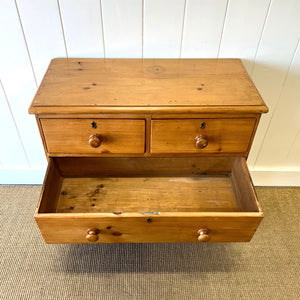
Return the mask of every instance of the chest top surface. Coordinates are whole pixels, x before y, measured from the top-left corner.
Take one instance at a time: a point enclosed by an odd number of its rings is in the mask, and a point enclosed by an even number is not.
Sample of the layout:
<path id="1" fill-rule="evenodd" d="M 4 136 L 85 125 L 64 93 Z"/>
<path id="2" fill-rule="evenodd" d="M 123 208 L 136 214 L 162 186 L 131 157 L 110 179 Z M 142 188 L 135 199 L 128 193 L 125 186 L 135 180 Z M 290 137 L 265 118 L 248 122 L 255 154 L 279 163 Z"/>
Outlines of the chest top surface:
<path id="1" fill-rule="evenodd" d="M 57 58 L 52 60 L 29 109 L 30 113 L 40 114 L 47 113 L 152 113 L 158 112 L 171 113 L 200 113 L 204 112 L 221 113 L 231 112 L 258 113 L 267 112 L 267 108 L 245 69 L 240 59 L 111 59 Z"/>

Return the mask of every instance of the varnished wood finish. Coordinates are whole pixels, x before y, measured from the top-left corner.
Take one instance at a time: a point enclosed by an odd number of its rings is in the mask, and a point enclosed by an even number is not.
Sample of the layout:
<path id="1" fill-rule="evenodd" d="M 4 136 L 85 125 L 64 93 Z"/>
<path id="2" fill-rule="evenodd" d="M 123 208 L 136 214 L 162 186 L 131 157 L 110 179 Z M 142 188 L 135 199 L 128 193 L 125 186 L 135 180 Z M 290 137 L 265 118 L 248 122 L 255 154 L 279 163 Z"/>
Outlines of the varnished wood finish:
<path id="1" fill-rule="evenodd" d="M 99 234 L 99 230 L 95 228 L 92 228 L 87 230 L 86 240 L 90 242 L 95 242 L 99 239 L 98 234 Z"/>
<path id="2" fill-rule="evenodd" d="M 125 176 L 130 177 L 139 176 L 143 177 L 156 176 L 193 176 L 209 174 L 216 175 L 226 175 L 230 173 L 234 163 L 237 158 L 235 157 L 146 157 L 117 157 L 113 158 L 109 157 L 55 157 L 54 159 L 59 167 L 61 173 L 63 177 L 121 177 Z"/>
<path id="3" fill-rule="evenodd" d="M 261 113 L 269 111 L 239 59 L 75 59 L 53 59 L 28 111 L 35 114 L 49 164 L 35 218 L 46 243 L 112 243 L 145 242 L 249 242 L 264 215 L 257 200 L 245 160 L 249 152 Z"/>
<path id="4" fill-rule="evenodd" d="M 40 120 L 37 114 L 35 117 L 39 131 L 40 136 L 42 140 L 43 146 L 44 151 L 47 158 L 48 153 L 45 140 L 43 131 L 42 126 L 40 122 Z"/>
<path id="5" fill-rule="evenodd" d="M 86 106 L 63 107 L 59 106 L 50 107 L 46 106 L 39 106 L 35 107 L 31 106 L 29 112 L 32 114 L 44 115 L 45 114 L 72 114 L 76 115 L 89 114 L 135 114 L 139 115 L 144 114 L 158 114 L 162 115 L 187 114 L 185 115 L 194 114 L 227 114 L 230 116 L 233 114 L 259 114 L 268 112 L 267 107 L 259 105 L 247 106 L 206 106 L 202 106 L 175 106 L 171 107 L 165 106 L 146 106 L 142 107 L 126 106 L 117 107 L 109 106 L 94 107 Z"/>
<path id="6" fill-rule="evenodd" d="M 239 153 L 247 151 L 250 138 L 252 134 L 256 119 L 188 119 L 184 120 L 180 119 L 152 120 L 152 127 L 151 150 L 152 153 L 232 153 L 238 152 Z M 203 148 L 195 147 L 195 138 L 201 135 L 205 135 L 207 140 L 207 146 Z M 200 128 L 202 123 L 206 124 L 204 129 Z"/>
<path id="7" fill-rule="evenodd" d="M 241 158 L 233 158 L 223 165 L 223 171 L 217 163 L 223 161 L 217 158 L 210 158 L 210 166 L 215 166 L 221 175 L 204 175 L 205 167 L 196 174 L 195 170 L 205 161 L 202 157 L 196 166 L 189 158 L 118 158 L 118 162 L 124 160 L 129 167 L 127 175 L 125 165 L 119 169 L 117 162 L 109 164 L 115 158 L 96 158 L 90 159 L 95 169 L 90 171 L 86 158 L 82 161 L 83 165 L 79 171 L 72 166 L 78 166 L 81 158 L 69 158 L 69 162 L 65 162 L 65 158 L 52 159 L 57 172 L 61 177 L 59 181 L 59 193 L 49 196 L 42 195 L 41 208 L 36 214 L 35 218 L 46 241 L 50 243 L 86 243 L 86 228 L 96 228 L 100 230 L 101 236 L 97 242 L 198 242 L 199 228 L 209 228 L 211 242 L 234 241 L 249 241 L 262 217 L 262 213 L 258 209 L 255 196 L 246 199 L 253 202 L 247 207 L 241 205 L 243 194 L 237 194 L 235 185 L 240 183 L 233 183 L 232 168 L 245 168 L 245 161 Z M 246 194 L 254 192 L 249 188 L 250 183 L 246 186 L 239 187 L 240 191 Z M 176 162 L 182 160 L 177 165 L 166 172 L 164 165 L 171 165 L 172 160 Z M 158 168 L 155 172 L 147 169 L 147 165 L 158 166 L 160 161 L 163 168 Z M 177 172 L 180 176 L 165 177 L 167 173 Z M 78 173 L 89 175 L 88 170 L 94 177 L 78 177 Z M 121 171 L 122 177 L 112 176 Z M 135 168 L 139 176 L 132 176 Z M 180 164 L 187 166 L 184 170 L 180 169 Z M 56 203 L 55 207 L 43 203 Z M 171 234 L 172 230 L 181 234 Z M 52 189 L 54 183 L 48 182 Z M 146 173 L 149 177 L 141 177 Z M 151 222 L 146 221 L 150 216 Z M 104 166 L 107 159 L 107 168 Z M 104 174 L 109 177 L 100 177 Z"/>
<path id="8" fill-rule="evenodd" d="M 86 239 L 86 229 L 92 226 L 97 228 L 101 231 L 99 240 L 94 243 L 127 243 L 131 242 L 135 243 L 148 242 L 198 242 L 198 233 L 199 228 L 208 227 L 210 232 L 210 238 L 209 242 L 246 242 L 250 241 L 258 226 L 263 217 L 258 213 L 242 213 L 244 212 L 220 213 L 215 212 L 213 213 L 195 213 L 177 214 L 145 215 L 130 214 L 124 215 L 76 214 L 40 214 L 35 216 L 36 221 L 44 238 L 47 243 L 89 243 Z M 150 216 L 152 220 L 151 224 L 147 220 Z"/>
<path id="9" fill-rule="evenodd" d="M 147 156 L 150 155 L 151 139 L 151 115 L 146 115 L 146 124 L 145 139 L 146 145 L 145 150 L 147 151 L 145 151 Z"/>
<path id="10" fill-rule="evenodd" d="M 47 168 L 41 193 L 41 196 L 36 212 L 41 212 L 54 211 L 56 208 L 59 194 L 61 189 L 62 179 L 63 179 L 60 173 L 59 168 L 56 163 L 52 158 L 50 158 L 48 164 L 48 168 Z M 47 199 L 49 200 L 44 200 Z"/>
<path id="11" fill-rule="evenodd" d="M 130 114 L 122 113 L 118 114 L 108 113 L 107 114 L 101 113 L 87 113 L 68 114 L 64 113 L 54 114 L 49 113 L 47 114 L 41 114 L 42 118 L 52 118 L 57 119 L 58 117 L 64 119 L 96 119 L 145 119 L 150 117 L 152 119 L 190 119 L 213 118 L 223 118 L 221 119 L 229 118 L 227 119 L 236 118 L 259 118 L 260 114 L 253 114 L 249 113 L 237 114 L 233 113 L 229 114 L 217 113 L 209 113 L 205 113 L 191 114 L 193 113 L 185 114 L 181 113 L 157 114 Z"/>
<path id="12" fill-rule="evenodd" d="M 202 149 L 206 147 L 208 144 L 208 140 L 206 135 L 201 134 L 195 137 L 195 144 L 196 148 Z"/>
<path id="13" fill-rule="evenodd" d="M 244 118 L 259 118 L 261 114 L 241 113 L 236 113 L 232 111 L 231 113 L 227 114 L 222 112 L 216 113 L 210 113 L 209 110 L 209 106 L 207 111 L 201 113 L 197 113 L 197 114 L 192 112 L 188 113 L 177 113 L 161 114 L 159 113 L 151 115 L 153 120 L 158 119 L 204 119 L 208 118 L 213 119 L 234 119 L 239 118 L 237 119 Z M 76 117 L 79 116 L 90 116 L 88 115 L 76 115 Z M 54 116 L 52 114 L 52 116 L 48 114 L 47 116 L 52 117 Z M 70 117 L 73 115 L 64 115 Z M 136 116 L 140 116 L 142 115 L 138 115 Z M 135 115 L 130 115 L 133 116 Z"/>
<path id="14" fill-rule="evenodd" d="M 209 230 L 206 228 L 201 228 L 203 229 L 199 229 L 197 232 L 199 236 L 198 237 L 198 241 L 201 242 L 205 242 L 209 241 L 210 237 L 209 234 Z"/>
<path id="15" fill-rule="evenodd" d="M 98 148 L 101 144 L 103 139 L 101 135 L 97 134 L 94 134 L 90 136 L 89 141 L 90 146 L 94 148 Z"/>
<path id="16" fill-rule="evenodd" d="M 42 118 L 41 122 L 47 146 L 48 152 L 67 153 L 87 153 L 91 154 L 108 153 L 144 153 L 145 149 L 145 120 L 107 119 L 46 119 Z M 101 146 L 96 147 L 91 147 L 89 143 L 90 136 L 95 135 L 101 136 Z M 97 122 L 97 128 L 93 128 L 91 124 L 93 122 Z"/>
<path id="17" fill-rule="evenodd" d="M 119 153 L 101 152 L 93 154 L 94 153 L 78 153 L 58 152 L 51 152 L 46 154 L 50 157 L 101 157 L 155 157 L 203 157 L 207 157 L 207 153 L 200 152 L 194 153 L 139 153 Z M 232 156 L 233 154 L 234 153 L 227 153 L 217 152 L 215 153 L 209 153 L 209 156 L 214 157 L 228 157 Z M 247 157 L 248 151 L 246 152 L 237 152 L 233 155 L 239 156 Z"/>
<path id="18" fill-rule="evenodd" d="M 173 112 L 230 112 L 239 111 L 260 113 L 268 111 L 240 60 L 235 59 L 135 59 L 56 59 L 52 60 L 45 76 L 29 109 L 30 113 L 98 113 L 102 112 L 109 113 L 134 113 L 141 112 L 148 113 L 171 112 L 170 106 Z"/>
<path id="19" fill-rule="evenodd" d="M 261 211 L 252 182 L 251 177 L 248 170 L 245 159 L 246 158 L 242 158 L 242 157 L 234 161 L 232 171 L 232 179 L 236 194 L 239 200 L 238 199 L 239 206 L 241 210 L 256 211 Z"/>
<path id="20" fill-rule="evenodd" d="M 214 211 L 218 212 L 223 211 L 237 211 L 235 195 L 228 175 L 219 176 L 213 175 L 201 175 L 203 176 L 188 177 L 184 176 L 180 177 L 107 177 L 85 178 L 64 178 L 63 181 L 56 210 L 52 212 L 63 213 L 81 213 L 116 212 L 121 213 L 136 212 L 140 213 L 153 212 L 159 213 L 164 212 L 181 212 Z M 187 190 L 189 193 L 188 197 L 186 197 Z"/>

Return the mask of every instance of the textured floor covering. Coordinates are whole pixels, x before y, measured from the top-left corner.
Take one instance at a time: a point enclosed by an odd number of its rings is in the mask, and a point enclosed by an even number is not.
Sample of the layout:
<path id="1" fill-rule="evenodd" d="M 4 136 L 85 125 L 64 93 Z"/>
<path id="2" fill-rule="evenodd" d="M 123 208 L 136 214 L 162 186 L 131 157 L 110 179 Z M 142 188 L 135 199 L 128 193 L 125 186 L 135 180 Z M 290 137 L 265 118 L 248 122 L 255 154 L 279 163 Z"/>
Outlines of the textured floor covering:
<path id="1" fill-rule="evenodd" d="M 138 244 L 80 245 L 45 245 L 32 218 L 39 195 L 40 186 L 0 186 L 1 224 L 1 234 L 0 299 L 155 299 L 286 299 L 300 299 L 300 233 L 299 217 L 300 209 L 300 188 L 256 188 L 257 192 L 266 217 L 250 243 L 220 244 Z"/>

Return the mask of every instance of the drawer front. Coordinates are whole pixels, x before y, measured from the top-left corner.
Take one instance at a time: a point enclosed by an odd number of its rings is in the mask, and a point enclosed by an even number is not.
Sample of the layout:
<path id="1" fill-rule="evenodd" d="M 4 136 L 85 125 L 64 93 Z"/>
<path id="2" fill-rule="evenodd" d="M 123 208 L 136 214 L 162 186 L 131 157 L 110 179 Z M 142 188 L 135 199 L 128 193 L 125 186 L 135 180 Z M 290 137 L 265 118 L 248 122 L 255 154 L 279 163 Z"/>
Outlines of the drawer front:
<path id="1" fill-rule="evenodd" d="M 192 216 L 185 217 L 155 216 L 133 217 L 124 217 L 116 216 L 108 217 L 87 215 L 75 216 L 66 215 L 54 217 L 48 217 L 45 215 L 36 216 L 36 220 L 44 239 L 48 243 L 125 243 L 156 242 L 239 242 L 246 242 L 250 241 L 263 216 L 235 216 L 231 217 L 213 216 L 194 217 Z M 206 232 L 199 232 L 199 230 L 208 229 Z M 94 228 L 93 232 L 87 231 Z"/>
<path id="2" fill-rule="evenodd" d="M 112 153 L 143 153 L 145 148 L 145 121 L 143 120 L 106 119 L 41 119 L 42 128 L 45 138 L 47 149 L 49 153 L 91 154 Z"/>
<path id="3" fill-rule="evenodd" d="M 247 118 L 243 119 L 192 119 L 152 120 L 151 152 L 154 153 L 242 153 L 247 152 L 256 121 L 256 118 Z"/>

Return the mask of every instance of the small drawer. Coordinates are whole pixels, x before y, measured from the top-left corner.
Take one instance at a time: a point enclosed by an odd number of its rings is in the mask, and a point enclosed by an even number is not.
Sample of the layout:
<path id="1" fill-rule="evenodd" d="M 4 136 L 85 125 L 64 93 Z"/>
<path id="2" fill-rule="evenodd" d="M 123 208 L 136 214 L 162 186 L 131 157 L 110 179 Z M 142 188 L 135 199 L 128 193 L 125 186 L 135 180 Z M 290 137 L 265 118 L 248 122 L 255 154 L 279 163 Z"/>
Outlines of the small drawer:
<path id="1" fill-rule="evenodd" d="M 117 153 L 144 153 L 145 145 L 145 120 L 117 119 L 65 119 L 41 118 L 41 124 L 48 153 L 59 154 L 65 153 L 68 154 L 94 154 Z"/>
<path id="2" fill-rule="evenodd" d="M 108 243 L 153 242 L 241 242 L 250 241 L 263 216 L 262 212 L 258 204 L 245 161 L 242 157 L 189 157 L 168 158 L 142 157 L 138 158 L 78 157 L 56 157 L 50 159 L 35 219 L 44 238 L 47 243 Z"/>
<path id="3" fill-rule="evenodd" d="M 227 119 L 184 119 L 152 120 L 151 152 L 154 153 L 210 153 L 246 153 L 248 150 L 251 137 L 255 127 L 256 122 L 256 118 L 231 119 Z"/>

